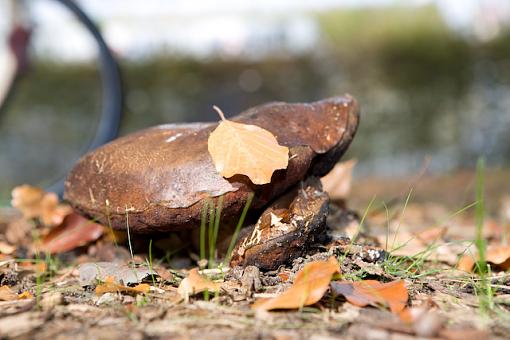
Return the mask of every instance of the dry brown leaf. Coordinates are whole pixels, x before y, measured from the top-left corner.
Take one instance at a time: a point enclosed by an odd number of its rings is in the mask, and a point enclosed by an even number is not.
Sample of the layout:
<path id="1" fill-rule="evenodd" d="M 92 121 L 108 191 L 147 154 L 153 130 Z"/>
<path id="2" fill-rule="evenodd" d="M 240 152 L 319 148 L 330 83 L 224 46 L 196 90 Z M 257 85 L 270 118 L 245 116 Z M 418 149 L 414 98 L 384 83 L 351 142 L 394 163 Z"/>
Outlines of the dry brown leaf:
<path id="1" fill-rule="evenodd" d="M 96 295 L 101 295 L 105 293 L 118 293 L 116 292 L 125 293 L 133 293 L 131 294 L 148 293 L 150 290 L 150 285 L 145 283 L 139 284 L 134 287 L 130 287 L 126 286 L 116 283 L 114 277 L 107 277 L 104 283 L 97 286 L 95 290 Z"/>
<path id="2" fill-rule="evenodd" d="M 405 308 L 408 300 L 408 292 L 403 280 L 399 280 L 386 283 L 382 283 L 375 280 L 362 280 L 364 281 L 350 282 L 331 282 L 332 291 L 338 295 L 342 295 L 351 303 L 357 306 L 363 307 L 368 305 L 377 306 L 388 306 L 392 312 L 398 314 Z"/>
<path id="3" fill-rule="evenodd" d="M 471 255 L 463 255 L 459 260 L 457 265 L 457 269 L 463 271 L 467 272 L 471 272 L 476 262 L 475 258 Z"/>
<path id="4" fill-rule="evenodd" d="M 486 261 L 494 264 L 500 268 L 506 270 L 510 268 L 510 246 L 506 246 L 500 245 L 502 246 L 489 246 L 487 250 L 486 257 Z"/>
<path id="5" fill-rule="evenodd" d="M 215 107 L 222 119 L 219 125 L 210 135 L 208 141 L 208 149 L 217 171 L 224 177 L 229 178 L 235 175 L 246 175 L 253 183 L 258 185 L 270 183 L 272 175 L 275 170 L 287 168 L 289 156 L 288 157 L 289 148 L 279 145 L 276 138 L 268 131 L 257 126 L 233 122 L 225 119 L 222 112 Z"/>
<path id="6" fill-rule="evenodd" d="M 16 297 L 19 299 L 32 299 L 34 297 L 29 291 L 25 291 L 23 292 Z"/>
<path id="7" fill-rule="evenodd" d="M 39 262 L 35 262 L 35 263 L 27 261 L 23 261 L 18 264 L 20 268 L 23 268 L 23 270 L 31 271 L 36 273 L 41 274 L 45 273 L 47 269 L 47 265 L 46 262 L 41 261 Z"/>
<path id="8" fill-rule="evenodd" d="M 333 275 L 340 272 L 340 267 L 335 257 L 330 257 L 328 261 L 316 261 L 306 264 L 304 268 L 298 272 L 292 286 L 282 294 L 274 298 L 268 299 L 258 299 L 251 308 L 263 310 L 284 309 L 290 309 L 301 308 L 305 306 L 311 305 L 319 301 L 328 289 Z"/>
<path id="9" fill-rule="evenodd" d="M 90 262 L 81 264 L 78 269 L 80 284 L 84 286 L 91 285 L 99 280 L 100 281 L 105 281 L 109 277 L 113 278 L 115 282 L 124 285 L 130 285 L 142 282 L 142 281 L 151 277 L 151 275 L 158 276 L 160 274 L 145 264 L 141 264 L 134 266 L 131 264 L 124 264 L 112 262 L 96 262 L 94 263 Z"/>
<path id="10" fill-rule="evenodd" d="M 437 226 L 435 227 L 431 227 L 415 234 L 416 238 L 420 240 L 423 244 L 428 246 L 429 245 L 436 242 L 444 237 L 447 231 L 447 228 L 443 226 Z"/>
<path id="11" fill-rule="evenodd" d="M 500 245 L 491 245 L 487 247 L 486 254 L 486 262 L 490 263 L 502 270 L 506 270 L 510 269 L 510 246 Z M 460 258 L 458 263 L 457 268 L 462 271 L 471 272 L 475 266 L 476 263 L 479 259 L 478 255 L 475 256 L 471 255 L 465 255 Z"/>
<path id="12" fill-rule="evenodd" d="M 321 181 L 323 186 L 323 190 L 327 192 L 332 200 L 345 200 L 348 196 L 350 192 L 352 184 L 352 173 L 353 169 L 357 162 L 356 158 L 346 161 L 337 163 L 331 171 L 325 176 L 321 178 Z"/>
<path id="13" fill-rule="evenodd" d="M 31 233 L 34 226 L 33 222 L 31 220 L 27 220 L 21 217 L 13 221 L 8 224 L 5 233 L 5 239 L 11 244 L 18 246 L 22 246 L 29 247 L 32 242 L 32 237 Z"/>
<path id="14" fill-rule="evenodd" d="M 25 219 L 38 218 L 45 226 L 55 226 L 61 224 L 65 216 L 66 216 L 72 212 L 72 208 L 65 204 L 59 204 L 58 196 L 54 193 L 48 193 L 41 189 L 26 184 L 14 188 L 12 191 L 12 196 L 11 205 L 21 211 Z"/>
<path id="15" fill-rule="evenodd" d="M 401 256 L 414 256 L 425 252 L 429 254 L 429 260 L 439 261 L 454 265 L 458 262 L 458 253 L 465 250 L 465 245 L 460 243 L 449 243 L 445 242 L 444 237 L 448 230 L 444 227 L 432 227 L 419 231 L 412 232 L 406 231 L 408 225 L 403 225 L 398 232 L 391 232 L 387 235 L 382 233 L 376 236 L 377 239 L 385 250 L 391 251 L 392 255 Z"/>
<path id="16" fill-rule="evenodd" d="M 84 217 L 76 213 L 73 213 L 66 216 L 62 224 L 57 227 L 52 229 L 49 234 L 45 236 L 38 250 L 52 254 L 65 252 L 87 244 L 88 243 L 96 240 L 103 234 L 105 229 L 102 225 L 95 223 Z"/>
<path id="17" fill-rule="evenodd" d="M 198 268 L 194 268 L 189 271 L 188 277 L 183 279 L 180 284 L 178 288 L 178 292 L 183 299 L 188 300 L 189 296 L 197 294 L 206 291 L 206 290 L 211 292 L 215 291 L 219 291 L 221 284 L 214 282 L 206 277 L 200 274 Z"/>
<path id="18" fill-rule="evenodd" d="M 13 253 L 16 249 L 17 248 L 5 242 L 1 241 L 0 242 L 0 254 L 4 254 L 9 255 Z"/>
<path id="19" fill-rule="evenodd" d="M 10 289 L 11 288 L 5 285 L 1 285 L 3 286 L 0 286 L 0 301 L 9 301 L 16 300 L 18 299 L 18 295 Z"/>

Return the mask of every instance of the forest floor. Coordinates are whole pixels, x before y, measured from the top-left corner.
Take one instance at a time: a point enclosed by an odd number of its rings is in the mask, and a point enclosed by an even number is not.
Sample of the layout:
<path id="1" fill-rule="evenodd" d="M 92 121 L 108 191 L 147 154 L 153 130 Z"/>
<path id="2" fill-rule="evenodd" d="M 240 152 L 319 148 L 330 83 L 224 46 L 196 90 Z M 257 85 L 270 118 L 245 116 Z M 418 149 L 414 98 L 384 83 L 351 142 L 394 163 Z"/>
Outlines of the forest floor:
<path id="1" fill-rule="evenodd" d="M 28 243 L 13 244 L 13 233 L 23 230 L 19 215 L 6 207 L 0 214 L 0 338 L 76 339 L 213 338 L 282 339 L 404 339 L 419 338 L 464 339 L 507 338 L 510 331 L 510 248 L 510 184 L 508 171 L 493 170 L 485 174 L 485 197 L 483 210 L 476 211 L 476 175 L 470 171 L 450 175 L 395 180 L 376 178 L 353 182 L 351 194 L 346 202 L 332 202 L 328 222 L 330 228 L 354 240 L 318 248 L 308 256 L 295 259 L 291 265 L 269 272 L 236 268 L 215 268 L 202 271 L 202 275 L 222 285 L 218 292 L 205 292 L 184 298 L 179 287 L 198 257 L 187 248 L 182 255 L 158 251 L 156 242 L 150 253 L 138 252 L 136 245 L 133 259 L 127 244 L 115 244 L 106 233 L 99 240 L 69 251 L 42 258 L 32 255 Z M 403 280 L 408 297 L 406 314 L 391 312 L 383 300 L 372 301 L 364 307 L 328 290 L 319 302 L 299 308 L 270 311 L 251 308 L 256 300 L 280 295 L 290 287 L 306 263 L 326 260 L 333 256 L 340 262 L 340 279 L 347 281 L 376 280 L 380 282 Z M 137 281 L 129 286 L 110 282 L 110 277 L 91 279 L 78 266 L 84 263 L 118 263 L 125 265 L 132 260 L 149 266 L 139 272 L 154 270 L 158 276 L 148 276 L 143 287 Z M 490 272 L 471 273 L 468 258 L 476 258 L 477 222 L 482 212 L 484 217 L 482 236 L 488 246 L 485 258 L 490 265 Z M 123 276 L 119 268 L 110 270 L 113 276 Z"/>

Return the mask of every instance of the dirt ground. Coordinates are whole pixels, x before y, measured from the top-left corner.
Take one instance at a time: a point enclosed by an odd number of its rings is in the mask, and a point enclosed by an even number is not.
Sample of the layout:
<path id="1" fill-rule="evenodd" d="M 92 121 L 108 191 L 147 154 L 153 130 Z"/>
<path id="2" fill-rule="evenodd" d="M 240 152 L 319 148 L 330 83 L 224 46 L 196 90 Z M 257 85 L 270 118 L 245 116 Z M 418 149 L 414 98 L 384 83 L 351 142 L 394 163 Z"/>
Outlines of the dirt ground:
<path id="1" fill-rule="evenodd" d="M 30 254 L 20 245 L 10 254 L 0 254 L 0 285 L 8 287 L 18 298 L 0 300 L 0 334 L 2 338 L 75 339 L 143 339 L 147 338 L 208 339 L 400 339 L 423 338 L 464 339 L 507 338 L 510 331 L 510 277 L 505 266 L 492 265 L 486 279 L 488 283 L 484 286 L 480 275 L 458 269 L 459 259 L 472 250 L 475 237 L 474 192 L 474 175 L 467 172 L 448 176 L 401 180 L 373 179 L 354 182 L 352 193 L 348 201 L 331 203 L 328 224 L 332 232 L 345 241 L 316 248 L 310 255 L 295 259 L 292 264 L 271 272 L 261 273 L 256 269 L 224 268 L 203 271 L 210 279 L 224 282 L 218 294 L 197 294 L 185 302 L 178 291 L 179 284 L 187 275 L 187 269 L 196 266 L 197 255 L 190 251 L 180 254 L 156 253 L 152 267 L 159 275 L 145 280 L 151 287 L 149 292 L 120 291 L 96 294 L 99 281 L 84 283 L 77 266 L 82 263 L 104 261 L 127 263 L 131 258 L 126 244 L 117 245 L 105 237 L 95 243 L 49 257 L 29 261 Z M 342 279 L 351 281 L 371 279 L 386 282 L 403 279 L 409 295 L 408 307 L 414 314 L 411 322 L 383 307 L 359 307 L 328 291 L 318 303 L 295 310 L 262 311 L 251 309 L 252 302 L 260 298 L 278 295 L 290 287 L 297 273 L 306 263 L 327 259 L 334 255 L 340 262 Z M 486 175 L 486 214 L 483 236 L 489 245 L 507 245 L 510 226 L 510 185 L 506 179 L 509 172 L 493 171 Z M 0 230 L 3 235 L 17 215 L 9 209 L 3 209 Z M 147 263 L 148 253 L 136 252 L 136 263 Z"/>

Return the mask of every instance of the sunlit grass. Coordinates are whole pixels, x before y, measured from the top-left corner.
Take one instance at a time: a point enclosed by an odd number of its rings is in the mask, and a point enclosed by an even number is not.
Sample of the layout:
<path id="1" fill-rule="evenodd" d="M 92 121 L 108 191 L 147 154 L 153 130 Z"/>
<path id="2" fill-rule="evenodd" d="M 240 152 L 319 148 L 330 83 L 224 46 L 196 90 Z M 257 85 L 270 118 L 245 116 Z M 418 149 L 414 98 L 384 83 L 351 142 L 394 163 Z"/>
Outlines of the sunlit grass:
<path id="1" fill-rule="evenodd" d="M 253 193 L 250 193 L 247 200 L 239 219 L 231 239 L 229 244 L 223 264 L 225 266 L 228 264 L 231 258 L 233 249 L 238 239 L 239 234 L 241 229 L 243 225 L 248 211 L 251 205 L 254 195 Z"/>
<path id="2" fill-rule="evenodd" d="M 475 285 L 475 292 L 479 298 L 481 312 L 485 314 L 494 308 L 493 296 L 493 292 L 490 281 L 491 270 L 486 261 L 486 242 L 483 235 L 485 209 L 484 192 L 484 181 L 485 163 L 483 159 L 479 159 L 477 163 L 476 182 L 476 199 L 475 214 L 476 238 L 474 242 L 478 251 L 478 260 L 475 265 L 476 270 L 480 276 L 479 284 Z"/>
<path id="3" fill-rule="evenodd" d="M 199 235 L 199 245 L 200 261 L 207 260 L 207 264 L 208 268 L 213 268 L 217 266 L 216 260 L 217 254 L 217 247 L 219 231 L 221 224 L 221 214 L 223 206 L 223 198 L 221 195 L 217 201 L 217 205 L 215 206 L 212 200 L 206 201 L 202 207 Z M 235 245 L 249 209 L 253 200 L 254 194 L 250 193 L 239 218 L 231 239 L 226 253 L 223 262 L 218 265 L 223 266 L 227 266 L 232 254 L 233 249 Z"/>

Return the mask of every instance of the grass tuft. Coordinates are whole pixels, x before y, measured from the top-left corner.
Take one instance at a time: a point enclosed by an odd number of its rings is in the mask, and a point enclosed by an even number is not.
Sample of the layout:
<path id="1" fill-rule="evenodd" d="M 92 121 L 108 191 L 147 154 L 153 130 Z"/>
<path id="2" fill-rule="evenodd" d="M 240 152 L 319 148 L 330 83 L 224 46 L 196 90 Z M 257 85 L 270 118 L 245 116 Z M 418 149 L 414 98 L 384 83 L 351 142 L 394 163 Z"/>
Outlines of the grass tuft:
<path id="1" fill-rule="evenodd" d="M 127 207 L 126 207 L 125 211 L 126 217 L 126 225 L 128 242 L 131 258 L 134 263 L 134 255 L 132 246 L 131 241 L 130 233 L 129 220 L 129 215 Z"/>
<path id="2" fill-rule="evenodd" d="M 250 193 L 248 197 L 247 201 L 239 219 L 234 232 L 231 239 L 223 264 L 225 266 L 228 264 L 231 258 L 233 249 L 236 243 L 241 229 L 244 223 L 245 218 L 250 207 L 253 199 L 254 195 L 253 193 Z"/>
<path id="3" fill-rule="evenodd" d="M 205 241 L 206 227 L 207 214 L 209 203 L 209 201 L 205 201 L 202 207 L 201 214 L 200 235 L 200 240 L 199 238 L 200 246 L 200 258 L 201 260 L 205 260 L 206 252 L 206 245 Z"/>
<path id="4" fill-rule="evenodd" d="M 485 315 L 490 311 L 494 309 L 493 295 L 493 291 L 491 286 L 490 277 L 491 272 L 490 267 L 487 263 L 486 258 L 486 244 L 483 233 L 485 209 L 484 194 L 484 181 L 485 163 L 482 158 L 477 161 L 476 182 L 476 199 L 475 212 L 476 234 L 475 244 L 478 251 L 478 260 L 476 264 L 476 269 L 480 276 L 480 282 L 474 287 L 479 299 L 481 313 Z"/>
<path id="5" fill-rule="evenodd" d="M 215 213 L 214 219 L 214 223 L 212 231 L 210 234 L 209 247 L 209 268 L 213 268 L 216 265 L 215 260 L 217 240 L 218 236 L 223 200 L 223 196 L 220 196 L 217 202 L 218 202 Z M 213 219 L 211 216 L 211 220 Z"/>

